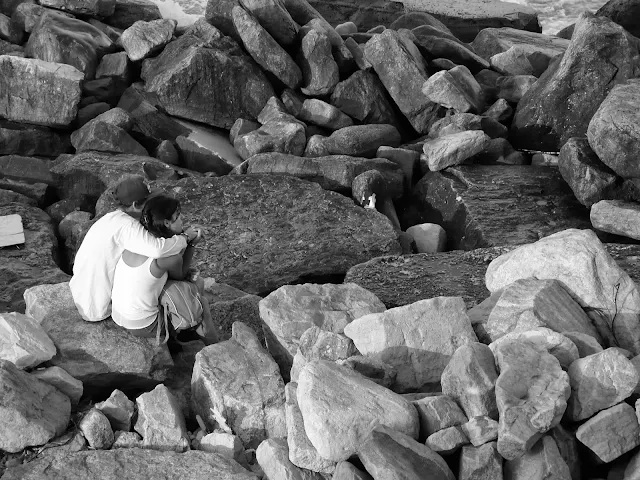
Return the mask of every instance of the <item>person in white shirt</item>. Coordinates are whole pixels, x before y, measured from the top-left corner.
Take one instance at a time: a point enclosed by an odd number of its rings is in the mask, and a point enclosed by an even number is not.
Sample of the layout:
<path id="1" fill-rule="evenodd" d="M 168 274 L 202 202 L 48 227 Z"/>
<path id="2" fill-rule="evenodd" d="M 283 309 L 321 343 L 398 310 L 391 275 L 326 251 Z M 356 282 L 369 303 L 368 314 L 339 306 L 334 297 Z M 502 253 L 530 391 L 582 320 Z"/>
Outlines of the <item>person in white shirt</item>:
<path id="1" fill-rule="evenodd" d="M 76 254 L 70 288 L 75 304 L 84 320 L 93 322 L 102 321 L 111 315 L 111 298 L 115 268 L 125 249 L 135 253 L 153 258 L 162 258 L 179 254 L 187 247 L 187 243 L 195 239 L 198 234 L 195 228 L 189 227 L 183 233 L 167 238 L 160 238 L 151 234 L 141 225 L 139 218 L 144 204 L 150 193 L 141 176 L 127 177 L 117 185 L 114 193 L 122 208 L 104 215 L 91 226 Z"/>

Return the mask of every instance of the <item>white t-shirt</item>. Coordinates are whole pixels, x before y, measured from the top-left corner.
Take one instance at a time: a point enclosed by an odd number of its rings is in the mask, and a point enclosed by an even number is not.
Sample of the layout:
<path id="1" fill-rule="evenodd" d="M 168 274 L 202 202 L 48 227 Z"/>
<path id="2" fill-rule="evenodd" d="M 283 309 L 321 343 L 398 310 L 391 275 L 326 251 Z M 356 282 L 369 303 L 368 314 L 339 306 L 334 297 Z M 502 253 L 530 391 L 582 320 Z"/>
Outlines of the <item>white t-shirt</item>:
<path id="1" fill-rule="evenodd" d="M 105 215 L 93 224 L 87 233 L 76 255 L 73 270 L 73 276 L 70 282 L 70 289 L 76 305 L 83 318 L 88 321 L 99 321 L 109 317 L 114 274 L 116 265 L 125 249 L 138 254 L 154 258 L 160 258 L 179 254 L 186 246 L 186 239 L 182 235 L 166 239 L 156 237 L 148 232 L 137 220 L 119 209 Z"/>

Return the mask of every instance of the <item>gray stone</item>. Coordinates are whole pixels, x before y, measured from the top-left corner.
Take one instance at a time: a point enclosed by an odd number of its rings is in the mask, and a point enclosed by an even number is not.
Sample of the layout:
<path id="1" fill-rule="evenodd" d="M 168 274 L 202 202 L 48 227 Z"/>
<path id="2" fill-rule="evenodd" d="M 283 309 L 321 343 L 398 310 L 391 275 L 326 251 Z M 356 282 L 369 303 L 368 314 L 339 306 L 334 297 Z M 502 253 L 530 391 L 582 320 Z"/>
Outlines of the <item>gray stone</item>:
<path id="1" fill-rule="evenodd" d="M 265 474 L 266 478 L 300 480 L 322 480 L 323 476 L 319 473 L 304 470 L 294 465 L 289 459 L 289 453 L 286 440 L 278 438 L 269 438 L 260 443 L 256 451 L 256 456 L 257 462 Z"/>
<path id="2" fill-rule="evenodd" d="M 593 227 L 601 231 L 636 239 L 640 239 L 640 231 L 636 225 L 640 217 L 640 208 L 637 203 L 618 200 L 601 200 L 591 206 L 590 213 L 590 217 Z"/>
<path id="3" fill-rule="evenodd" d="M 561 456 L 555 441 L 551 436 L 545 435 L 526 453 L 522 457 L 505 462 L 504 469 L 504 480 L 522 480 L 530 478 L 542 478 L 552 480 L 571 480 L 571 476 L 569 468 Z"/>
<path id="4" fill-rule="evenodd" d="M 435 253 L 445 251 L 447 242 L 446 233 L 444 229 L 440 225 L 429 223 L 423 223 L 425 224 L 416 225 L 409 227 L 406 231 L 412 238 L 416 245 L 417 251 L 419 253 Z"/>
<path id="5" fill-rule="evenodd" d="M 534 50 L 528 45 L 513 45 L 506 51 L 492 56 L 490 62 L 493 69 L 505 75 L 532 75 L 536 77 L 540 77 L 548 67 L 550 63 L 555 57 L 563 55 L 559 53 L 555 55 L 551 56 L 546 52 Z"/>
<path id="6" fill-rule="evenodd" d="M 432 434 L 427 438 L 425 445 L 430 448 L 435 452 L 443 456 L 454 454 L 463 446 L 469 444 L 469 440 L 463 430 L 460 426 L 451 426 L 453 427 L 448 427 Z"/>
<path id="7" fill-rule="evenodd" d="M 333 58 L 331 51 L 331 45 L 329 39 L 324 33 L 312 29 L 302 38 L 301 45 L 300 63 L 303 77 L 303 84 L 301 90 L 303 94 L 311 96 L 318 96 L 327 95 L 331 93 L 339 80 L 339 73 L 338 66 Z"/>
<path id="8" fill-rule="evenodd" d="M 248 466 L 243 445 L 239 438 L 235 435 L 225 432 L 213 432 L 204 436 L 200 441 L 198 449 L 206 452 L 219 453 L 227 458 L 236 460 L 239 463 L 248 468 Z"/>
<path id="9" fill-rule="evenodd" d="M 495 55 L 507 51 L 513 47 L 518 47 L 530 53 L 536 52 L 551 58 L 564 54 L 571 41 L 555 36 L 529 31 L 506 27 L 504 28 L 487 28 L 481 31 L 471 43 L 471 46 L 477 54 L 488 60 Z"/>
<path id="10" fill-rule="evenodd" d="M 111 394 L 107 400 L 98 403 L 94 406 L 101 411 L 108 419 L 114 431 L 118 431 L 118 430 L 127 432 L 131 430 L 133 416 L 135 412 L 135 403 L 130 400 L 124 393 L 116 389 Z"/>
<path id="11" fill-rule="evenodd" d="M 461 425 L 467 422 L 467 418 L 453 398 L 447 395 L 435 395 L 412 401 L 412 404 L 416 407 L 420 420 L 420 435 L 419 440 L 424 441 L 429 436 L 441 430 L 451 427 Z"/>
<path id="12" fill-rule="evenodd" d="M 485 415 L 472 417 L 467 423 L 461 425 L 462 429 L 473 446 L 478 447 L 492 441 L 497 440 L 499 426 L 498 422 L 491 418 Z"/>
<path id="13" fill-rule="evenodd" d="M 143 447 L 158 450 L 183 452 L 189 449 L 189 441 L 185 421 L 176 398 L 162 383 L 152 390 L 139 396 L 136 400 L 138 416 L 134 428 L 143 437 Z"/>
<path id="14" fill-rule="evenodd" d="M 137 21 L 145 21 L 147 22 L 163 18 L 162 17 L 160 10 L 156 4 L 149 0 L 116 0 L 116 4 L 114 12 L 106 21 L 111 26 L 121 29 L 127 29 Z"/>
<path id="15" fill-rule="evenodd" d="M 521 101 L 525 95 L 538 81 L 537 77 L 530 75 L 513 75 L 499 78 L 496 82 L 496 86 L 498 89 L 497 97 L 508 101 L 512 103 L 517 103 Z"/>
<path id="16" fill-rule="evenodd" d="M 71 136 L 71 143 L 75 148 L 77 153 L 89 151 L 95 151 L 116 154 L 126 154 L 144 156 L 148 155 L 147 150 L 135 140 L 122 128 L 95 119 L 74 132 Z"/>
<path id="17" fill-rule="evenodd" d="M 284 3 L 277 0 L 247 0 L 242 2 L 242 6 L 253 14 L 264 29 L 281 45 L 287 47 L 293 45 L 296 41 L 298 33 L 299 27 L 285 7 Z"/>
<path id="18" fill-rule="evenodd" d="M 459 65 L 463 65 L 473 72 L 489 68 L 489 62 L 478 55 L 465 44 L 452 35 L 448 35 L 439 30 L 429 26 L 424 25 L 413 29 L 412 33 L 415 38 L 415 43 L 426 58 L 443 58 L 448 59 Z"/>
<path id="19" fill-rule="evenodd" d="M 167 44 L 171 41 L 177 21 L 168 19 L 162 19 L 148 22 L 142 21 L 138 21 L 124 31 L 120 37 L 119 42 L 126 52 L 129 59 L 134 62 L 142 60 L 153 55 L 161 50 Z"/>
<path id="20" fill-rule="evenodd" d="M 50 129 L 19 124 L 8 122 L 0 122 L 0 155 L 14 155 L 28 156 L 35 155 L 40 156 L 55 157 L 69 150 L 69 143 L 68 136 Z"/>
<path id="21" fill-rule="evenodd" d="M 94 408 L 93 408 L 86 413 L 79 424 L 79 428 L 88 442 L 89 446 L 97 450 L 106 450 L 110 449 L 114 441 L 114 434 L 111 428 L 109 420 L 106 417 L 102 412 Z"/>
<path id="22" fill-rule="evenodd" d="M 298 118 L 304 121 L 333 131 L 354 125 L 352 119 L 347 115 L 334 106 L 319 99 L 306 99 L 303 103 L 302 108 L 299 114 Z"/>
<path id="23" fill-rule="evenodd" d="M 563 428 L 562 425 L 559 425 L 550 430 L 549 434 L 555 441 L 561 456 L 569 468 L 572 480 L 579 480 L 582 478 L 581 473 L 582 460 L 578 442 L 575 436 L 575 432 Z"/>
<path id="24" fill-rule="evenodd" d="M 545 350 L 556 358 L 563 369 L 567 369 L 573 362 L 579 358 L 577 347 L 566 337 L 560 333 L 554 331 L 544 327 L 537 327 L 530 330 L 526 330 L 508 333 L 490 344 L 489 346 L 494 353 L 499 349 L 501 344 L 513 341 L 528 341 Z"/>
<path id="25" fill-rule="evenodd" d="M 580 332 L 562 332 L 566 337 L 574 343 L 578 350 L 579 359 L 603 351 L 603 349 L 599 342 L 593 336 Z"/>
<path id="26" fill-rule="evenodd" d="M 430 171 L 438 171 L 449 167 L 458 165 L 475 155 L 483 151 L 488 145 L 490 139 L 483 131 L 474 130 L 440 136 L 438 138 L 426 142 L 423 147 L 423 154 L 420 158 L 421 169 L 423 173 Z"/>
<path id="27" fill-rule="evenodd" d="M 135 432 L 123 431 L 116 431 L 114 435 L 115 439 L 111 449 L 122 448 L 142 448 L 142 439 L 139 434 Z"/>
<path id="28" fill-rule="evenodd" d="M 261 153 L 274 152 L 300 156 L 304 153 L 306 142 L 305 128 L 302 124 L 293 120 L 272 120 L 267 122 L 256 130 L 236 138 L 234 146 L 241 158 L 245 160 L 253 156 Z"/>
<path id="29" fill-rule="evenodd" d="M 503 478 L 503 460 L 497 450 L 497 445 L 494 441 L 480 446 L 463 446 L 459 464 L 459 471 L 458 480 L 490 480 Z"/>
<path id="30" fill-rule="evenodd" d="M 511 118 L 513 114 L 513 109 L 505 99 L 499 98 L 488 109 L 483 112 L 483 116 L 491 118 L 499 122 L 504 123 L 508 122 Z"/>
<path id="31" fill-rule="evenodd" d="M 470 113 L 457 113 L 438 120 L 429 131 L 428 138 L 436 138 L 447 135 L 471 131 L 475 131 L 480 130 L 484 132 L 492 139 L 507 137 L 509 131 L 505 126 L 494 120 L 485 116 L 481 116 Z"/>
<path id="32" fill-rule="evenodd" d="M 447 108 L 452 109 L 457 113 L 480 113 L 483 109 L 484 105 L 484 101 L 482 89 L 467 67 L 463 66 L 457 66 L 449 70 L 437 72 L 433 75 L 423 84 L 422 91 L 430 100 Z"/>
<path id="33" fill-rule="evenodd" d="M 366 356 L 358 355 L 354 355 L 345 360 L 339 360 L 335 363 L 348 367 L 380 385 L 386 388 L 390 388 L 394 384 L 397 373 L 396 369 L 389 365 L 373 358 Z M 294 367 L 295 365 L 295 357 L 294 359 Z"/>
<path id="34" fill-rule="evenodd" d="M 83 383 L 70 375 L 60 367 L 53 366 L 40 369 L 32 370 L 31 375 L 55 387 L 61 392 L 67 396 L 71 401 L 72 406 L 78 405 L 83 393 Z"/>
<path id="35" fill-rule="evenodd" d="M 350 463 L 346 461 L 343 461 L 338 463 L 335 470 L 333 475 L 332 480 L 374 480 L 369 474 L 358 469 Z"/>
<path id="36" fill-rule="evenodd" d="M 366 157 L 370 158 L 374 156 L 380 146 L 388 146 L 395 147 L 400 145 L 401 139 L 399 132 L 393 125 L 383 124 L 369 124 L 345 127 L 335 131 L 326 139 L 324 143 L 330 154 L 337 154 Z"/>
<path id="37" fill-rule="evenodd" d="M 32 317 L 16 312 L 10 313 L 0 313 L 0 359 L 10 361 L 17 367 L 21 369 L 30 369 L 52 358 L 56 353 L 56 347 L 41 326 Z"/>

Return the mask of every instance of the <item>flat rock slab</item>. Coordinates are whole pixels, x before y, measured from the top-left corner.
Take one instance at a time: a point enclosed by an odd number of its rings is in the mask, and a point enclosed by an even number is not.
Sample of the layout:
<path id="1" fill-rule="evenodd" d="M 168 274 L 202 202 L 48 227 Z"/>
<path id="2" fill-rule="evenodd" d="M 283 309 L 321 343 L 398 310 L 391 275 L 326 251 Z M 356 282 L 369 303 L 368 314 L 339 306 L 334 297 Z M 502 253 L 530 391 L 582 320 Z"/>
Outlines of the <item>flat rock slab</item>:
<path id="1" fill-rule="evenodd" d="M 403 3 L 385 0 L 376 0 L 369 2 L 363 2 L 359 0 L 348 0 L 337 3 L 330 0 L 312 0 L 309 2 L 331 25 L 336 25 L 350 21 L 356 24 L 359 31 L 366 31 L 379 25 L 389 25 L 406 12 L 402 4 Z"/>
<path id="2" fill-rule="evenodd" d="M 505 27 L 506 28 L 487 28 L 481 31 L 471 43 L 471 45 L 476 53 L 487 60 L 493 56 L 507 51 L 513 47 L 517 47 L 528 53 L 538 52 L 548 57 L 554 57 L 558 55 L 562 55 L 570 44 L 570 40 L 565 39 L 555 36 Z"/>
<path id="3" fill-rule="evenodd" d="M 228 480 L 259 480 L 257 476 L 248 471 L 238 463 L 219 454 L 196 451 L 189 451 L 185 453 L 163 452 L 137 448 L 120 448 L 112 450 L 96 450 L 57 455 L 39 459 L 33 462 L 9 469 L 5 473 L 4 480 L 53 480 L 61 478 L 74 478 L 81 479 L 98 478 L 105 479 L 126 478 L 132 480 L 154 479 L 159 480 L 174 480 L 178 478 L 188 478 L 192 480 L 209 480 L 213 478 Z"/>
<path id="4" fill-rule="evenodd" d="M 640 228 L 637 223 L 640 219 L 640 207 L 639 203 L 611 200 L 601 200 L 592 206 L 590 213 L 590 217 L 593 227 L 599 230 L 624 236 L 638 240 L 640 240 Z"/>
<path id="5" fill-rule="evenodd" d="M 576 199 L 557 169 L 551 167 L 475 165 L 450 168 L 446 173 L 429 172 L 418 182 L 411 193 L 409 203 L 401 215 L 401 225 L 408 226 L 425 223 L 439 223 L 447 232 L 449 249 L 469 250 L 481 247 L 525 244 L 567 228 L 590 228 L 588 212 Z"/>
<path id="6" fill-rule="evenodd" d="M 319 185 L 288 176 L 262 175 L 234 175 L 215 178 L 192 178 L 171 182 L 163 181 L 156 184 L 180 200 L 183 214 L 193 222 L 203 226 L 216 240 L 202 244 L 196 249 L 195 262 L 203 277 L 213 277 L 248 293 L 259 294 L 267 293 L 283 285 L 315 276 L 342 275 L 353 265 L 377 256 L 389 253 L 401 253 L 396 233 L 386 216 L 355 206 L 352 200 L 336 193 L 323 190 Z"/>
<path id="7" fill-rule="evenodd" d="M 0 247 L 16 245 L 25 243 L 25 237 L 22 222 L 22 218 L 17 214 L 10 215 L 6 215 L 0 216 Z"/>

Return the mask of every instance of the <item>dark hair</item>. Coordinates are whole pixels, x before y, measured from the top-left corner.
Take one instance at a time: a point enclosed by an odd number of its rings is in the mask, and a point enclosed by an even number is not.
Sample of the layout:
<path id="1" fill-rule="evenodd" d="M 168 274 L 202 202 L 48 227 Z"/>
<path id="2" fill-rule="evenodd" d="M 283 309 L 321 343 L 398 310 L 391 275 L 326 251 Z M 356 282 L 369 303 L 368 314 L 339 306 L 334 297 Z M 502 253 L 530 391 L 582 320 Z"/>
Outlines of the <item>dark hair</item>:
<path id="1" fill-rule="evenodd" d="M 157 195 L 147 199 L 142 210 L 140 222 L 149 232 L 158 237 L 169 238 L 176 234 L 164 225 L 164 220 L 170 220 L 175 214 L 180 212 L 180 204 L 177 199 L 164 195 Z"/>

